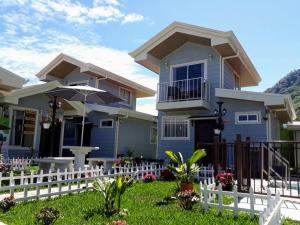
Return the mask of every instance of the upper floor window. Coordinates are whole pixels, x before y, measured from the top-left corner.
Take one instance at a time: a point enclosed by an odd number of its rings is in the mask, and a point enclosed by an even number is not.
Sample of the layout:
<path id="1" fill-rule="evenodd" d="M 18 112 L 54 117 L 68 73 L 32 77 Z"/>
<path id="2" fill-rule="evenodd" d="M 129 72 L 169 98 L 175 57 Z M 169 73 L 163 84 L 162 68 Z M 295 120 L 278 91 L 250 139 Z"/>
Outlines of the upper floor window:
<path id="1" fill-rule="evenodd" d="M 82 81 L 68 82 L 68 86 L 82 86 L 89 85 L 89 80 L 80 80 Z"/>
<path id="2" fill-rule="evenodd" d="M 238 124 L 257 124 L 261 123 L 261 113 L 258 111 L 254 112 L 236 112 L 235 115 L 235 123 Z"/>
<path id="3" fill-rule="evenodd" d="M 131 105 L 132 103 L 132 94 L 131 90 L 125 89 L 127 88 L 120 87 L 119 90 L 119 96 L 122 100 L 123 98 L 123 102 L 120 102 L 127 105 Z"/>
<path id="4" fill-rule="evenodd" d="M 240 90 L 240 79 L 239 75 L 235 74 L 234 75 L 234 89 L 236 90 Z"/>
<path id="5" fill-rule="evenodd" d="M 185 140 L 189 139 L 190 135 L 190 131 L 189 133 L 190 127 L 190 121 L 184 117 L 177 117 L 171 116 L 173 117 L 163 117 L 162 120 L 162 139 L 169 140 Z"/>
<path id="6" fill-rule="evenodd" d="M 202 61 L 193 62 L 185 64 L 175 65 L 171 67 L 171 72 L 172 80 L 175 81 L 185 80 L 199 78 L 203 77 L 202 78 L 206 77 L 206 60 L 200 60 Z"/>

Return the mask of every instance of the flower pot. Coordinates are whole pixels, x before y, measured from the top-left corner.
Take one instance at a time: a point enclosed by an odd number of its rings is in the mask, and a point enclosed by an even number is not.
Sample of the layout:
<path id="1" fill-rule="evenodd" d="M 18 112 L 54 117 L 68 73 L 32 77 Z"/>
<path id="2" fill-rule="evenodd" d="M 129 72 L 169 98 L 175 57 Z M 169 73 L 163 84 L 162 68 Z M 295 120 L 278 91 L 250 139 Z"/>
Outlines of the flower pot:
<path id="1" fill-rule="evenodd" d="M 193 185 L 193 183 L 191 182 L 181 182 L 180 185 L 180 190 L 181 192 L 188 191 L 193 191 L 194 190 Z"/>
<path id="2" fill-rule="evenodd" d="M 43 128 L 45 129 L 49 129 L 50 127 L 50 123 L 43 123 Z"/>

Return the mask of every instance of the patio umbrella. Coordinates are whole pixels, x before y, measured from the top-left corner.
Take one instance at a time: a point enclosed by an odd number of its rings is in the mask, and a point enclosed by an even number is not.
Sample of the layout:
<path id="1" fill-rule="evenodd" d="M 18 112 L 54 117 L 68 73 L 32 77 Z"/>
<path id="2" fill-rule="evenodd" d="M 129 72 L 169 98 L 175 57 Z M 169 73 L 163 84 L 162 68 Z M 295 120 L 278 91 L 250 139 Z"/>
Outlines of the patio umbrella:
<path id="1" fill-rule="evenodd" d="M 83 144 L 84 127 L 85 123 L 85 115 L 86 109 L 85 104 L 86 102 L 93 103 L 102 103 L 106 104 L 123 101 L 123 100 L 116 96 L 106 91 L 99 89 L 87 85 L 83 86 L 61 86 L 57 87 L 45 93 L 53 96 L 60 97 L 69 101 L 78 101 L 83 102 L 84 106 L 84 108 L 82 118 L 81 144 L 81 147 Z"/>

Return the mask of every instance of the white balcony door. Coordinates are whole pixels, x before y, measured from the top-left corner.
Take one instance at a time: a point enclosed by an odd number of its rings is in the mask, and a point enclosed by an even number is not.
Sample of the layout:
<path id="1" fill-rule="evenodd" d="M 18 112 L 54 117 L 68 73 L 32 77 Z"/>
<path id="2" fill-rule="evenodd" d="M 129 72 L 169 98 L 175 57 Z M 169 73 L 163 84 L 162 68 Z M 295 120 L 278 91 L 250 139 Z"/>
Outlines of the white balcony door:
<path id="1" fill-rule="evenodd" d="M 171 80 L 172 86 L 178 88 L 180 93 L 181 93 L 181 98 L 197 98 L 201 96 L 201 91 L 203 80 L 205 76 L 206 72 L 206 64 L 205 60 L 200 62 L 196 62 L 187 64 L 175 65 L 172 68 Z"/>

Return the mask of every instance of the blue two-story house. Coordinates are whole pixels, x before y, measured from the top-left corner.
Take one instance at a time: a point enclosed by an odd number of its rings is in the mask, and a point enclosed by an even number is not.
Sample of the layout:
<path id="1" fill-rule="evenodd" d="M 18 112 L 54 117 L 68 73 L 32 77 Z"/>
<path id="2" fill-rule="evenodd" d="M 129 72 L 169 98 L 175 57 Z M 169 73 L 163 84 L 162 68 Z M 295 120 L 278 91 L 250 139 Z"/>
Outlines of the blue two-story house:
<path id="1" fill-rule="evenodd" d="M 0 97 L 0 102 L 3 108 L 1 116 L 7 117 L 10 122 L 10 129 L 7 135 L 7 140 L 3 148 L 3 154 L 7 157 L 28 157 L 35 156 L 44 157 L 49 156 L 50 148 L 54 149 L 53 156 L 70 156 L 71 152 L 63 148 L 63 146 L 75 145 L 80 145 L 81 124 L 83 108 L 83 104 L 80 102 L 67 101 L 63 99 L 58 99 L 60 107 L 57 111 L 54 138 L 52 135 L 52 127 L 46 128 L 42 125 L 46 118 L 51 117 L 52 110 L 49 106 L 49 101 L 54 99 L 46 92 L 62 85 L 87 85 L 107 91 L 121 98 L 123 101 L 116 103 L 106 105 L 102 104 L 86 104 L 86 120 L 84 136 L 84 146 L 90 146 L 99 147 L 99 150 L 91 151 L 88 157 L 95 158 L 117 158 L 118 156 L 128 154 L 136 157 L 151 158 L 156 158 L 156 146 L 157 132 L 156 117 L 152 115 L 136 111 L 136 102 L 137 98 L 149 97 L 155 95 L 155 91 L 123 77 L 92 64 L 83 62 L 65 54 L 60 54 L 40 71 L 36 76 L 44 83 L 21 88 L 7 93 L 3 93 Z"/>
<path id="2" fill-rule="evenodd" d="M 237 134 L 241 134 L 243 138 L 249 137 L 254 141 L 262 141 L 279 139 L 279 131 L 280 123 L 294 120 L 296 116 L 290 95 L 282 95 L 243 91 L 242 88 L 258 85 L 261 80 L 260 76 L 235 35 L 232 31 L 225 32 L 182 23 L 174 22 L 130 54 L 136 62 L 159 75 L 159 81 L 157 91 L 158 129 L 158 158 L 165 158 L 165 150 L 181 151 L 185 157 L 189 155 L 204 143 L 213 143 L 217 125 L 218 127 L 218 117 L 216 113 L 218 106 L 217 102 L 223 102 L 222 107 L 228 111 L 223 117 L 224 129 L 221 134 L 227 142 L 233 142 Z M 207 149 L 206 163 L 213 163 L 213 149 Z"/>

